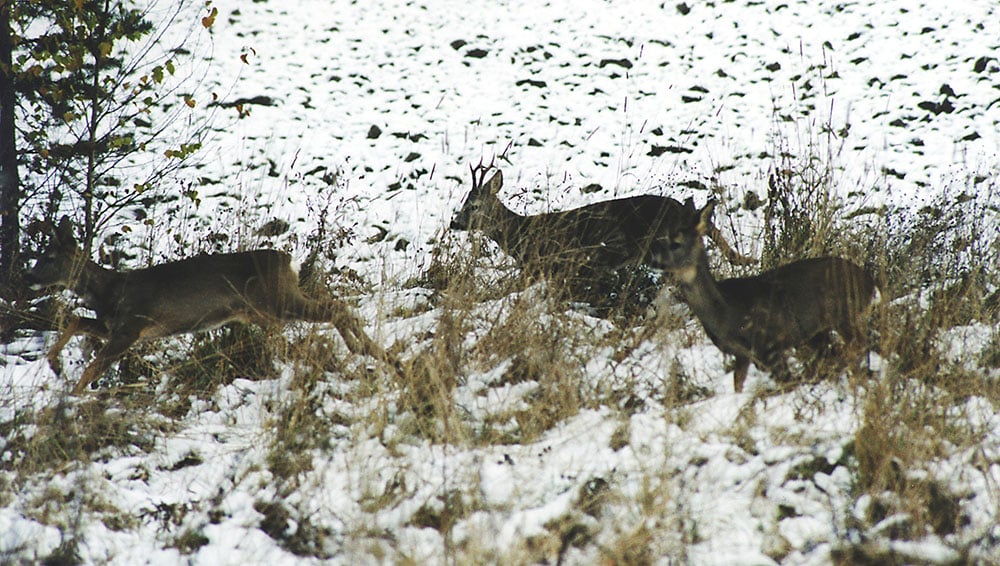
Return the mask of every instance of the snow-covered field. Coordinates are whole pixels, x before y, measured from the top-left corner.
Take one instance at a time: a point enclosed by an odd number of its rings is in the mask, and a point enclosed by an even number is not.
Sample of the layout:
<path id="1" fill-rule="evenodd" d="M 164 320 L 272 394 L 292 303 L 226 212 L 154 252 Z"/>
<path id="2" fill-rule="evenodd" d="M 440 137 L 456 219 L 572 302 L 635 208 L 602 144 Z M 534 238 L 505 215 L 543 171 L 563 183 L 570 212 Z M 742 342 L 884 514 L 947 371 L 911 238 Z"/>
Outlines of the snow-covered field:
<path id="1" fill-rule="evenodd" d="M 550 312 L 531 301 L 531 290 L 488 299 L 461 314 L 468 333 L 445 414 L 431 432 L 382 367 L 363 380 L 357 360 L 303 388 L 303 370 L 293 357 L 278 361 L 273 380 L 229 376 L 179 415 L 101 401 L 102 411 L 148 411 L 125 442 L 93 450 L 90 459 L 27 474 L 22 448 L 47 423 L 90 419 L 89 401 L 66 398 L 84 355 L 76 341 L 64 354 L 68 375 L 56 377 L 42 355 L 52 336 L 26 336 L 2 349 L 0 373 L 0 561 L 29 562 L 63 552 L 89 563 L 479 563 L 575 563 L 818 564 L 859 560 L 856 549 L 915 563 L 1000 563 L 1000 414 L 995 393 L 1000 373 L 983 362 L 1000 343 L 995 318 L 946 329 L 936 342 L 942 359 L 964 367 L 993 394 L 958 399 L 940 392 L 942 418 L 967 441 L 921 445 L 932 435 L 902 419 L 885 452 L 915 454 L 899 470 L 901 488 L 860 485 L 878 409 L 870 406 L 891 362 L 873 353 L 871 381 L 831 380 L 771 393 L 767 374 L 751 369 L 747 393 L 735 394 L 721 355 L 695 322 L 651 332 L 624 355 L 614 341 L 638 335 L 577 312 Z M 196 99 L 247 100 L 241 120 L 233 107 L 219 108 L 214 132 L 189 178 L 164 180 L 165 192 L 197 178 L 201 205 L 182 204 L 152 230 L 202 238 L 206 229 L 233 236 L 222 247 L 276 245 L 303 259 L 320 208 L 330 204 L 328 221 L 344 232 L 333 263 L 359 293 L 351 297 L 375 338 L 407 360 L 430 355 L 439 325 L 454 315 L 435 291 L 414 284 L 432 263 L 432 253 L 464 253 L 469 239 L 444 230 L 468 189 L 468 166 L 504 153 L 505 199 L 514 210 L 536 213 L 629 194 L 652 193 L 727 203 L 719 225 L 744 253 L 760 254 L 761 212 L 740 206 L 751 192 L 765 199 L 769 174 L 810 162 L 833 166 L 831 185 L 849 210 L 876 210 L 899 219 L 963 193 L 985 202 L 986 249 L 996 245 L 1000 141 L 1000 5 L 988 0 L 916 4 L 902 0 L 679 2 L 407 0 L 215 2 L 213 70 Z M 518 324 L 511 313 L 534 320 L 538 334 L 555 333 L 550 350 L 568 365 L 559 375 L 512 379 L 514 359 L 496 360 L 475 350 Z M 533 435 L 524 434 L 524 411 L 539 408 L 538 398 L 567 389 L 585 398 L 575 410 Z M 323 442 L 299 452 L 285 446 L 290 414 L 322 429 Z M 171 397 L 171 373 L 167 369 L 142 384 L 155 403 Z M 268 240 L 253 231 L 275 217 L 291 223 L 290 233 Z M 924 400 L 940 393 L 915 379 L 912 391 L 884 390 Z M 678 374 L 695 393 L 683 403 L 674 398 Z M 294 325 L 287 340 L 316 339 L 312 328 Z M 182 359 L 190 338 L 160 343 Z M 917 536 L 900 534 L 912 522 L 939 526 Z M 331 328 L 314 329 L 348 357 Z M 886 399 L 886 416 L 906 402 Z M 178 253 L 164 237 L 162 256 Z M 950 528 L 926 515 L 954 518 Z"/>

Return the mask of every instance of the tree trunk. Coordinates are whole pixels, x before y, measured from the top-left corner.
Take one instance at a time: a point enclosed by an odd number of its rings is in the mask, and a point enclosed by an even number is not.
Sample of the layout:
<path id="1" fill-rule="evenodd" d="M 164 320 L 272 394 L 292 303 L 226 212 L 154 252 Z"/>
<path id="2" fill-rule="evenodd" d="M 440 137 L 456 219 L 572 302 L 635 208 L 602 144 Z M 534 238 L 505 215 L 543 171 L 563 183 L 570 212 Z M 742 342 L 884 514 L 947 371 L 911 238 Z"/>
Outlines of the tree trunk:
<path id="1" fill-rule="evenodd" d="M 12 67 L 13 35 L 10 23 L 12 1 L 0 0 L 0 296 L 9 298 L 13 296 L 20 287 L 18 283 L 21 262 L 19 213 L 20 209 L 20 183 L 18 171 L 18 159 L 15 141 L 15 111 L 16 103 Z"/>

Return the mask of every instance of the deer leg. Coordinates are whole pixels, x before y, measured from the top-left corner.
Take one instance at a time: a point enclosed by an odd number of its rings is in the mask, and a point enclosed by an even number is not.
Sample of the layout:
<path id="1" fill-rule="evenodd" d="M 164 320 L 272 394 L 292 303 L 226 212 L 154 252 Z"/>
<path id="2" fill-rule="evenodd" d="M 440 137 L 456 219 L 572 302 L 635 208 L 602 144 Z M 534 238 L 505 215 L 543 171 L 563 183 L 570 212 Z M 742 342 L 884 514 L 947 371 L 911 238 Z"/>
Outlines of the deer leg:
<path id="1" fill-rule="evenodd" d="M 871 365 L 871 361 L 870 354 L 872 349 L 878 350 L 877 344 L 870 334 L 863 329 L 852 325 L 844 325 L 836 330 L 843 341 L 843 350 L 840 354 L 842 359 L 842 366 L 850 368 L 853 364 L 854 369 L 859 369 L 866 366 L 870 372 Z"/>
<path id="2" fill-rule="evenodd" d="M 337 304 L 334 310 L 334 324 L 352 353 L 367 355 L 379 359 L 386 360 L 387 356 L 382 347 L 375 343 L 364 330 L 362 322 L 344 304 Z"/>
<path id="3" fill-rule="evenodd" d="M 73 389 L 73 393 L 78 395 L 86 392 L 89 385 L 104 374 L 116 360 L 122 357 L 125 353 L 139 338 L 139 332 L 115 333 L 97 354 L 92 362 L 85 370 L 81 378 Z"/>
<path id="4" fill-rule="evenodd" d="M 72 316 L 68 319 L 68 323 L 50 349 L 47 355 L 47 360 L 50 366 L 57 375 L 60 375 L 62 367 L 59 355 L 71 338 L 80 334 L 84 334 L 95 337 L 105 339 L 107 338 L 107 330 L 104 324 L 95 319 L 89 318 Z"/>
<path id="5" fill-rule="evenodd" d="M 300 297 L 289 298 L 280 318 L 287 319 L 298 319 L 319 322 L 332 322 L 350 351 L 356 354 L 367 355 L 392 365 L 398 373 L 402 367 L 399 362 L 385 352 L 381 346 L 374 342 L 364 330 L 364 326 L 360 319 L 354 314 L 346 304 L 338 300 L 315 301 Z"/>
<path id="6" fill-rule="evenodd" d="M 48 364 L 56 375 L 61 375 L 62 369 L 61 361 L 59 355 L 69 340 L 79 332 L 80 319 L 76 317 L 71 317 L 68 323 L 50 349 L 47 355 Z"/>
<path id="7" fill-rule="evenodd" d="M 339 302 L 335 302 L 331 307 L 334 315 L 333 320 L 335 326 L 351 352 L 366 355 L 384 362 L 393 367 L 396 372 L 402 375 L 402 365 L 395 357 L 389 354 L 366 333 L 362 322 L 347 306 Z"/>
<path id="8" fill-rule="evenodd" d="M 734 389 L 737 394 L 743 391 L 743 387 L 746 379 L 750 362 L 749 358 L 741 356 L 736 356 L 734 367 L 733 379 L 734 381 Z"/>
<path id="9" fill-rule="evenodd" d="M 842 324 L 836 330 L 843 342 L 844 355 L 861 357 L 863 352 L 872 348 L 875 344 L 870 335 L 865 329 L 854 324 Z"/>
<path id="10" fill-rule="evenodd" d="M 808 345 L 813 355 L 812 360 L 806 366 L 806 371 L 814 375 L 818 379 L 835 378 L 848 368 L 855 355 L 855 338 L 851 331 L 843 332 L 838 330 L 839 340 L 834 340 L 831 332 L 827 331 L 818 334 L 808 341 Z"/>

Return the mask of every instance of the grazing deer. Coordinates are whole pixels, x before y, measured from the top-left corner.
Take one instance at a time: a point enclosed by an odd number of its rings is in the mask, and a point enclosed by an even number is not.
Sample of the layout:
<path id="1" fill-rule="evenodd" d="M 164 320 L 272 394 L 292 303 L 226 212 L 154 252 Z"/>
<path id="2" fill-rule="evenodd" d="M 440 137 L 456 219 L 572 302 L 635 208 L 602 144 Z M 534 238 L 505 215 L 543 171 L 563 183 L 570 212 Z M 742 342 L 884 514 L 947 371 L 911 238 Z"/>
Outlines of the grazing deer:
<path id="1" fill-rule="evenodd" d="M 492 166 L 482 166 L 470 167 L 472 175 L 472 188 L 450 225 L 453 230 L 477 230 L 483 233 L 529 272 L 564 273 L 583 281 L 593 280 L 626 267 L 648 264 L 652 244 L 684 216 L 685 206 L 673 198 L 651 195 L 644 195 L 599 202 L 570 210 L 526 216 L 517 214 L 505 206 L 498 196 L 502 183 L 502 172 L 498 169 L 488 182 L 483 182 Z M 736 264 L 746 264 L 755 261 L 735 253 L 715 226 L 710 226 L 709 235 L 728 259 Z"/>
<path id="2" fill-rule="evenodd" d="M 862 337 L 867 310 L 879 301 L 879 291 L 871 276 L 855 264 L 841 258 L 825 257 L 797 261 L 752 277 L 716 281 L 711 273 L 702 237 L 709 232 L 715 201 L 710 201 L 698 212 L 690 202 L 687 206 L 687 218 L 670 226 L 668 236 L 656 242 L 652 254 L 652 265 L 674 273 L 685 301 L 701 322 L 707 334 L 716 346 L 725 353 L 735 356 L 734 387 L 738 393 L 742 390 L 750 362 L 784 377 L 787 373 L 785 351 L 807 343 L 817 346 L 823 345 L 830 331 L 836 331 L 848 346 L 857 346 Z"/>
<path id="3" fill-rule="evenodd" d="M 92 261 L 78 248 L 69 218 L 64 218 L 51 235 L 51 242 L 25 278 L 32 288 L 62 287 L 71 289 L 96 314 L 96 318 L 73 317 L 49 353 L 49 360 L 56 369 L 59 352 L 74 334 L 88 334 L 107 341 L 75 386 L 74 393 L 82 393 L 137 341 L 207 330 L 232 322 L 255 323 L 267 327 L 293 320 L 333 323 L 352 352 L 369 355 L 399 366 L 365 333 L 362 323 L 342 301 L 315 301 L 302 295 L 289 254 L 272 250 L 203 255 L 132 271 L 117 272 L 103 267 Z"/>

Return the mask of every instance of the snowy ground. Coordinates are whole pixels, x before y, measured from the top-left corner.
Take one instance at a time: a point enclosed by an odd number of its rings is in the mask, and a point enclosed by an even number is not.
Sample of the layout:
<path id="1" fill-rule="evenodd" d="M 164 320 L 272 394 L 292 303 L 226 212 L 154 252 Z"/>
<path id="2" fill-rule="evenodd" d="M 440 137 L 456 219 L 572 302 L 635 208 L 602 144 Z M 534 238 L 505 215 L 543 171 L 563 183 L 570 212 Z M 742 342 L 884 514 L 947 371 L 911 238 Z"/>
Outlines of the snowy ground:
<path id="1" fill-rule="evenodd" d="M 214 92 L 225 102 L 262 97 L 241 120 L 232 108 L 221 109 L 198 171 L 201 207 L 183 205 L 159 229 L 170 233 L 201 226 L 235 235 L 227 245 L 258 246 L 251 231 L 274 217 L 291 222 L 291 234 L 272 242 L 301 256 L 318 207 L 330 202 L 334 224 L 347 231 L 335 264 L 360 276 L 371 291 L 353 298 L 380 342 L 404 345 L 403 358 L 419 354 L 444 313 L 426 291 L 406 283 L 424 272 L 468 186 L 468 164 L 507 151 L 505 198 L 513 209 L 535 213 L 623 195 L 652 192 L 704 202 L 711 186 L 732 207 L 722 227 L 744 253 L 759 253 L 760 215 L 737 206 L 749 191 L 764 197 L 769 172 L 816 154 L 835 166 L 834 184 L 850 208 L 884 207 L 901 215 L 952 194 L 992 186 L 1000 157 L 1000 8 L 995 2 L 828 1 L 655 3 L 651 2 L 305 1 L 218 2 L 213 73 L 199 100 Z M 607 323 L 571 311 L 553 322 L 541 311 L 538 325 L 561 325 L 590 338 L 563 353 L 586 388 L 637 403 L 594 403 L 525 443 L 432 442 L 416 434 L 394 393 L 331 372 L 315 391 L 315 417 L 330 437 L 294 478 L 276 477 L 271 461 L 276 427 L 296 395 L 294 362 L 280 362 L 275 380 L 235 379 L 179 416 L 139 432 L 135 445 L 101 449 L 89 461 L 24 477 L 4 468 L 0 476 L 0 558 L 27 562 L 48 556 L 72 537 L 82 561 L 121 563 L 292 563 L 327 558 L 335 563 L 398 562 L 650 562 L 712 564 L 825 564 L 844 546 L 882 545 L 920 562 L 1000 562 L 1000 414 L 988 398 L 971 397 L 950 408 L 956 425 L 982 440 L 974 445 L 943 446 L 906 481 L 943 481 L 960 505 L 961 527 L 903 541 L 893 536 L 902 512 L 866 525 L 879 501 L 857 489 L 855 447 L 865 412 L 858 390 L 843 382 L 819 383 L 772 395 L 734 394 L 722 356 L 694 324 L 656 333 L 621 360 L 599 339 L 616 331 Z M 34 410 L 76 411 L 62 401 L 71 378 L 54 376 L 41 356 L 47 337 L 31 336 L 5 347 L 0 362 L 0 460 L 14 459 L 7 442 L 33 434 L 19 421 Z M 493 367 L 465 366 L 452 398 L 470 429 L 503 428 L 543 384 L 505 379 L 511 360 Z M 996 328 L 976 322 L 950 330 L 939 342 L 946 357 L 971 364 L 997 343 Z M 484 339 L 519 299 L 516 295 L 475 306 L 469 343 Z M 682 405 L 667 401 L 668 374 L 680 372 L 705 393 Z M 169 397 L 169 374 L 151 377 L 149 388 Z M 766 386 L 767 375 L 751 369 L 748 390 Z M 995 369 L 982 371 L 982 379 L 999 379 Z M 75 345 L 64 358 L 83 355 Z"/>

